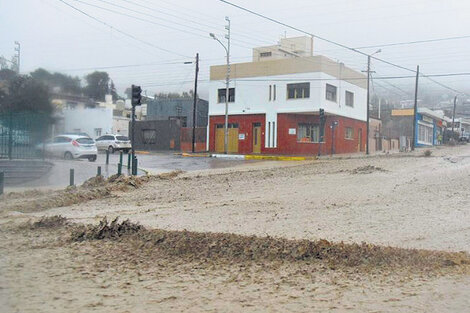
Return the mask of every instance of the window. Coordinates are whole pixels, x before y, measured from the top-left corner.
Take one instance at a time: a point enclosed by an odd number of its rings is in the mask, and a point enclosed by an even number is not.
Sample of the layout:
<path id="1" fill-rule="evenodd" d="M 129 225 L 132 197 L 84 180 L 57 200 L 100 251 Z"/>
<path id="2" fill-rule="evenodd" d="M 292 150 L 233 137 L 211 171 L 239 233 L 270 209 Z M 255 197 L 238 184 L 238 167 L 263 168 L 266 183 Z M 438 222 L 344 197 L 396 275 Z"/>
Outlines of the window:
<path id="1" fill-rule="evenodd" d="M 225 100 L 226 90 L 225 88 L 222 89 L 218 89 L 218 103 L 225 103 L 226 99 Z M 230 88 L 229 91 L 229 95 L 228 102 L 235 102 L 235 88 Z"/>
<path id="2" fill-rule="evenodd" d="M 171 116 L 170 115 L 169 120 L 175 120 L 180 122 L 180 126 L 184 128 L 187 127 L 187 116 Z"/>
<path id="3" fill-rule="evenodd" d="M 337 100 L 337 87 L 329 84 L 326 84 L 326 99 L 330 101 L 336 102 Z"/>
<path id="4" fill-rule="evenodd" d="M 261 52 L 260 55 L 260 57 L 268 57 L 272 56 L 272 52 Z"/>
<path id="5" fill-rule="evenodd" d="M 319 125 L 309 124 L 300 124 L 298 125 L 297 136 L 297 141 L 302 142 L 319 142 L 320 134 L 320 130 Z"/>
<path id="6" fill-rule="evenodd" d="M 354 107 L 354 93 L 349 91 L 346 91 L 345 94 L 345 102 L 346 106 L 353 107 Z"/>
<path id="7" fill-rule="evenodd" d="M 129 141 L 129 138 L 125 136 L 116 136 L 116 140 L 121 141 Z"/>
<path id="8" fill-rule="evenodd" d="M 273 85 L 273 99 L 275 102 L 276 98 L 276 85 Z"/>
<path id="9" fill-rule="evenodd" d="M 425 125 L 418 122 L 418 142 L 424 144 L 432 145 L 433 143 L 433 127 L 431 126 Z"/>
<path id="10" fill-rule="evenodd" d="M 268 145 L 269 147 L 269 143 L 271 142 L 271 122 L 268 122 Z"/>
<path id="11" fill-rule="evenodd" d="M 97 137 L 101 136 L 102 132 L 102 128 L 96 128 L 94 129 L 95 135 L 95 137 Z"/>
<path id="12" fill-rule="evenodd" d="M 310 94 L 310 83 L 299 83 L 297 84 L 288 84 L 287 87 L 287 98 L 290 99 L 294 99 L 309 98 Z"/>
<path id="13" fill-rule="evenodd" d="M 71 138 L 65 137 L 59 136 L 61 137 L 55 137 L 53 141 L 55 143 L 64 143 L 72 141 Z"/>
<path id="14" fill-rule="evenodd" d="M 269 101 L 273 100 L 272 99 L 272 85 L 269 85 Z"/>
<path id="15" fill-rule="evenodd" d="M 354 131 L 352 127 L 346 127 L 345 130 L 345 139 L 347 139 L 352 140 L 354 137 Z"/>
<path id="16" fill-rule="evenodd" d="M 156 144 L 156 136 L 157 138 L 156 130 L 154 129 L 143 129 L 142 131 L 143 143 L 146 144 Z"/>
<path id="17" fill-rule="evenodd" d="M 93 139 L 89 138 L 85 138 L 85 137 L 83 138 L 78 138 L 76 141 L 81 144 L 94 144 L 94 143 Z"/>

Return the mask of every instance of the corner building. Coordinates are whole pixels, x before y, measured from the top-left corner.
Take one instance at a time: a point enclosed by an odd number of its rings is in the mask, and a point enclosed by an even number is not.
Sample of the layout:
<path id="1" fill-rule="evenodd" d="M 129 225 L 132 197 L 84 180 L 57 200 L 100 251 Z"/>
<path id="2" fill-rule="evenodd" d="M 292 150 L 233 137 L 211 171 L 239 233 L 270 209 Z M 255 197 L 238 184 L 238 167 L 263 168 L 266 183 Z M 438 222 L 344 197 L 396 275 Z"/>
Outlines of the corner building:
<path id="1" fill-rule="evenodd" d="M 321 147 L 321 154 L 353 153 L 365 151 L 366 143 L 366 117 L 367 77 L 361 73 L 323 56 L 314 56 L 307 37 L 284 38 L 277 46 L 254 48 L 253 62 L 231 64 L 230 85 L 228 98 L 229 132 L 228 153 L 237 154 L 316 155 Z M 220 153 L 224 152 L 225 99 L 226 95 L 225 80 L 227 68 L 225 64 L 210 67 L 209 106 L 209 119 L 207 149 L 212 152 Z M 320 145 L 320 109 L 324 109 L 326 117 L 323 141 Z"/>

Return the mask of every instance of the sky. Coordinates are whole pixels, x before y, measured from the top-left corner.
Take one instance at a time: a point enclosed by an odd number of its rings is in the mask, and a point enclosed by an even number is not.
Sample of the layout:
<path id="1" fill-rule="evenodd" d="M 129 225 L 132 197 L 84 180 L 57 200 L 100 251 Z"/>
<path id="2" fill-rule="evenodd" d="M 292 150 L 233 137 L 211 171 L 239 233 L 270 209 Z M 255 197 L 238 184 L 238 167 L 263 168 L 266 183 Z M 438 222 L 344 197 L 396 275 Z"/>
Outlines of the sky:
<path id="1" fill-rule="evenodd" d="M 200 53 L 200 95 L 206 96 L 210 65 L 225 63 L 225 51 L 219 43 L 210 38 L 209 33 L 214 33 L 224 41 L 225 17 L 230 17 L 232 37 L 231 54 L 232 62 L 250 62 L 253 47 L 275 45 L 281 37 L 301 36 L 301 33 L 242 11 L 218 0 L 0 0 L 0 54 L 10 59 L 14 52 L 14 41 L 21 42 L 21 72 L 26 74 L 39 67 L 81 77 L 95 70 L 103 70 L 109 73 L 120 94 L 131 84 L 141 85 L 148 95 L 160 92 L 188 91 L 193 88 L 194 64 L 183 64 L 194 60 L 196 53 Z M 470 0 L 292 0 L 288 1 L 246 0 L 233 0 L 232 2 L 306 31 L 349 47 L 378 46 L 359 50 L 370 54 L 381 48 L 377 57 L 412 70 L 418 65 L 424 74 L 434 74 L 470 72 L 470 38 L 410 45 L 380 46 L 392 43 L 463 36 L 470 36 Z M 316 38 L 314 42 L 314 53 L 324 55 L 360 71 L 366 69 L 367 57 Z M 378 78 L 372 87 L 396 93 L 406 98 L 414 87 L 414 78 L 383 80 Z M 412 76 L 413 72 L 372 60 L 373 76 Z M 468 83 L 470 76 L 437 77 L 434 79 L 458 91 L 470 90 Z M 420 82 L 422 88 L 431 88 L 442 91 L 444 97 L 451 97 L 456 93 L 424 78 Z"/>

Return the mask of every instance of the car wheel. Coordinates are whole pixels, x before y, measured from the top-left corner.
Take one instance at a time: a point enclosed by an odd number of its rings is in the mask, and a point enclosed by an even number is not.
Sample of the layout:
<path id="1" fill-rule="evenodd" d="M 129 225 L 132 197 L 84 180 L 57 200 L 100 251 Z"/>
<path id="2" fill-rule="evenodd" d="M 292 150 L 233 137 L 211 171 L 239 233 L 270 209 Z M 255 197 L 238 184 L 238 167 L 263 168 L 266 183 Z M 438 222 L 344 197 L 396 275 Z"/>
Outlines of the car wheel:
<path id="1" fill-rule="evenodd" d="M 114 153 L 115 149 L 114 150 L 113 146 L 109 146 L 108 149 L 109 153 Z"/>
<path id="2" fill-rule="evenodd" d="M 73 158 L 73 157 L 72 153 L 67 151 L 67 152 L 64 153 L 64 159 L 67 160 L 72 160 Z"/>
<path id="3" fill-rule="evenodd" d="M 89 157 L 88 160 L 91 162 L 95 162 L 97 160 L 97 156 L 91 156 L 93 157 Z"/>

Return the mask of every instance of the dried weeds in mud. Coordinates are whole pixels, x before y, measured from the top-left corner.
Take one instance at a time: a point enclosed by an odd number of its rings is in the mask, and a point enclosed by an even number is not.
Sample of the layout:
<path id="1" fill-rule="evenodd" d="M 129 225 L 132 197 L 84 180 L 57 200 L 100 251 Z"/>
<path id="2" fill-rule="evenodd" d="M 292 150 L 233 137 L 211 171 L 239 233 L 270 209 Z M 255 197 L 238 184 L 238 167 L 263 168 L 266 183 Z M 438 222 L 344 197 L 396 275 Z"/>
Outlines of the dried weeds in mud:
<path id="1" fill-rule="evenodd" d="M 132 255 L 140 254 L 139 257 L 160 258 L 177 258 L 181 260 L 192 262 L 216 261 L 220 263 L 234 263 L 255 262 L 259 263 L 282 262 L 316 262 L 325 264 L 330 268 L 355 268 L 366 271 L 377 269 L 397 270 L 408 269 L 419 272 L 436 271 L 442 269 L 451 269 L 467 271 L 470 266 L 470 256 L 466 253 L 458 253 L 379 246 L 365 243 L 359 244 L 334 243 L 324 240 L 311 241 L 307 240 L 292 240 L 269 237 L 244 236 L 224 233 L 202 233 L 183 231 L 149 230 L 138 224 L 133 223 L 127 220 L 119 223 L 117 218 L 110 223 L 105 218 L 97 225 L 75 225 L 70 228 L 70 241 L 77 242 L 103 240 L 107 242 L 125 246 L 127 251 L 132 250 Z"/>
<path id="2" fill-rule="evenodd" d="M 62 227 L 69 224 L 66 218 L 59 215 L 58 216 L 56 215 L 57 216 L 53 216 L 43 217 L 41 218 L 37 221 L 33 223 L 29 222 L 28 225 L 29 225 L 31 229 L 36 229 L 41 228 L 48 229 Z"/>
<path id="3" fill-rule="evenodd" d="M 382 168 L 376 166 L 370 165 L 365 165 L 367 166 L 358 167 L 352 170 L 351 169 L 351 174 L 368 174 L 376 172 L 386 172 L 386 170 Z"/>

